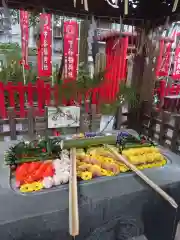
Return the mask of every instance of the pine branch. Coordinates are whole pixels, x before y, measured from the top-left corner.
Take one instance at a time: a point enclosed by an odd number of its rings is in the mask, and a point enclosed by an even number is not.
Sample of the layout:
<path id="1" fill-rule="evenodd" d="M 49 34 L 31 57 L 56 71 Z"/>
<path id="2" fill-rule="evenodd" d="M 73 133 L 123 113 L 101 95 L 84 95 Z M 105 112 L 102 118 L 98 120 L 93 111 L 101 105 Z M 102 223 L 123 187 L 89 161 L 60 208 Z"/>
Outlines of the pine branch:
<path id="1" fill-rule="evenodd" d="M 119 87 L 119 91 L 116 96 L 114 101 L 110 103 L 105 103 L 101 104 L 100 109 L 101 113 L 105 115 L 114 115 L 119 107 L 126 103 L 132 108 L 137 106 L 138 102 L 136 91 L 133 87 L 128 86 L 124 83 L 120 83 Z"/>
<path id="2" fill-rule="evenodd" d="M 78 76 L 77 77 L 76 81 L 74 81 L 66 79 L 65 83 L 64 84 L 64 80 L 60 80 L 58 84 L 58 88 L 59 104 L 62 104 L 64 98 L 65 99 L 68 101 L 72 99 L 76 101 L 78 99 L 78 95 L 80 94 L 82 99 L 84 99 L 86 94 L 88 90 L 98 87 L 104 81 L 104 77 L 106 73 L 106 71 L 101 72 L 95 75 L 91 78 L 83 63 L 82 62 L 79 66 Z M 57 76 L 59 75 L 57 74 L 56 74 Z"/>

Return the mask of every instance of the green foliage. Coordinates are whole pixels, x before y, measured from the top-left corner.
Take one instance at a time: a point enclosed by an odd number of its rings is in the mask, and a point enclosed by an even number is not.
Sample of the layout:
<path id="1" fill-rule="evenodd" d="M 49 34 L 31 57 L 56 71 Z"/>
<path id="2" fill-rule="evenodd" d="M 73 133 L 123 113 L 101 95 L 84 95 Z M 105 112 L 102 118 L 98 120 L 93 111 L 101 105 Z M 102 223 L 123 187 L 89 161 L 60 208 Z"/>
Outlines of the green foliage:
<path id="1" fill-rule="evenodd" d="M 58 90 L 59 100 L 59 104 L 61 104 L 63 99 L 69 100 L 72 99 L 76 101 L 79 93 L 81 95 L 81 99 L 84 100 L 85 99 L 85 95 L 87 92 L 89 90 L 93 88 L 97 87 L 103 82 L 106 71 L 101 72 L 91 77 L 90 76 L 89 72 L 84 65 L 85 64 L 80 64 L 76 81 L 66 81 L 65 84 L 63 80 L 58 80 L 56 77 L 56 84 L 58 81 Z M 56 76 L 57 77 L 58 77 L 57 73 Z"/>
<path id="2" fill-rule="evenodd" d="M 21 48 L 20 47 L 18 43 L 0 43 L 0 50 L 6 49 L 4 50 L 9 49 L 15 50 L 16 48 L 16 50 Z"/>
<path id="3" fill-rule="evenodd" d="M 10 148 L 9 146 L 8 152 L 7 150 L 4 154 L 4 158 L 5 164 L 10 165 L 14 165 L 16 161 L 16 155 L 14 149 L 14 148 L 12 145 Z"/>
<path id="4" fill-rule="evenodd" d="M 64 83 L 63 80 L 59 80 L 58 87 L 59 105 L 61 105 L 63 99 L 69 100 L 73 99 L 73 100 L 77 101 L 78 95 L 79 94 L 81 95 L 81 99 L 85 101 L 85 95 L 87 92 L 89 90 L 97 87 L 100 86 L 105 79 L 106 70 L 97 74 L 92 77 L 90 77 L 89 73 L 83 64 L 80 64 L 78 74 L 76 81 L 71 81 Z M 102 114 L 113 115 L 116 113 L 118 107 L 123 104 L 126 103 L 131 107 L 136 107 L 138 101 L 136 93 L 136 90 L 132 87 L 128 86 L 124 83 L 121 82 L 119 86 L 119 90 L 115 98 L 115 101 L 111 102 L 112 103 L 106 102 L 101 102 L 101 98 L 100 100 L 100 111 Z M 57 81 L 57 74 L 55 74 L 56 83 Z"/>
<path id="5" fill-rule="evenodd" d="M 13 165 L 19 163 L 42 160 L 50 159 L 50 157 L 51 157 L 47 151 L 47 141 L 44 139 L 39 139 L 41 140 L 37 140 L 29 142 L 22 141 L 17 144 L 9 149 L 5 154 L 5 163 L 9 165 Z"/>
<path id="6" fill-rule="evenodd" d="M 132 108 L 137 106 L 138 102 L 136 91 L 137 90 L 133 87 L 131 86 L 127 86 L 124 82 L 122 83 L 121 83 L 119 88 L 119 92 L 117 96 L 120 101 L 121 101 L 123 98 L 125 103 L 126 101 Z"/>
<path id="7" fill-rule="evenodd" d="M 20 65 L 21 55 L 21 54 L 15 51 L 11 51 L 5 55 L 6 57 L 6 64 L 7 65 L 3 66 L 2 71 L 0 71 L 0 81 L 6 83 L 9 81 L 11 81 L 15 83 L 22 82 L 24 82 L 24 80 L 22 66 Z M 37 73 L 36 72 L 33 68 L 29 68 L 31 69 L 27 71 L 25 69 L 25 77 L 26 83 L 31 82 L 35 82 L 36 80 Z"/>
<path id="8" fill-rule="evenodd" d="M 14 51 L 15 53 L 20 55 L 22 50 L 21 49 L 21 48 L 18 43 L 0 43 L 0 53 L 2 54 L 9 55 L 7 54 L 12 54 Z M 28 49 L 29 51 L 28 55 L 31 56 L 36 56 L 37 54 L 37 49 L 35 48 L 30 48 Z"/>
<path id="9" fill-rule="evenodd" d="M 16 83 L 20 82 L 24 83 L 23 71 L 22 66 L 20 63 L 21 58 L 21 54 L 17 51 L 16 51 L 12 50 L 14 51 L 9 52 L 5 55 L 6 59 L 6 64 L 3 66 L 1 71 L 0 72 L 0 81 L 6 84 L 10 81 L 14 83 L 12 84 L 18 84 Z M 34 68 L 30 68 L 29 70 L 24 70 L 25 75 L 25 79 L 26 83 L 30 83 L 28 82 L 34 83 L 36 82 L 37 74 L 37 73 Z M 5 92 L 5 98 L 6 106 L 9 106 L 9 99 L 8 94 L 9 93 Z M 19 100 L 18 93 L 15 92 L 14 95 L 15 100 L 16 104 L 19 104 Z"/>
<path id="10" fill-rule="evenodd" d="M 119 91 L 116 96 L 115 101 L 110 103 L 102 103 L 100 107 L 102 108 L 100 110 L 102 114 L 107 115 L 114 115 L 116 112 L 118 107 L 126 103 L 128 104 L 128 106 L 132 107 L 132 108 L 137 106 L 138 102 L 136 91 L 133 87 L 128 86 L 124 83 L 120 83 L 119 87 Z"/>

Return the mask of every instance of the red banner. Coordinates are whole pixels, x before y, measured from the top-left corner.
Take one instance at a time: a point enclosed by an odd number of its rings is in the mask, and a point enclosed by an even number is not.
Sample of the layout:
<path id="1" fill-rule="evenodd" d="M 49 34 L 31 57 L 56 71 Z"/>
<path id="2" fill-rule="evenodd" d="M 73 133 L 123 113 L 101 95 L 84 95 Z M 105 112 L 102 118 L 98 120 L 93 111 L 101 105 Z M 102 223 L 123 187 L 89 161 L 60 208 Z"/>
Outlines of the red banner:
<path id="1" fill-rule="evenodd" d="M 21 33 L 21 37 L 22 53 L 22 57 L 21 64 L 23 64 L 25 69 L 29 69 L 28 60 L 28 48 L 29 32 L 29 15 L 27 11 L 21 10 L 20 11 L 20 21 Z"/>
<path id="2" fill-rule="evenodd" d="M 76 21 L 68 21 L 64 22 L 64 55 L 65 59 L 64 70 L 64 78 L 67 80 L 76 80 L 77 75 L 78 61 L 78 39 L 79 35 L 78 24 Z"/>
<path id="3" fill-rule="evenodd" d="M 160 45 L 160 55 L 157 62 L 156 76 L 159 77 L 164 76 L 168 76 L 169 74 L 170 65 L 171 49 L 172 43 L 164 43 L 164 40 L 161 40 Z"/>
<path id="4" fill-rule="evenodd" d="M 40 45 L 38 51 L 38 76 L 41 77 L 48 77 L 52 75 L 52 15 L 42 13 L 44 14 L 40 14 L 40 23 L 41 27 L 40 31 Z"/>
<path id="5" fill-rule="evenodd" d="M 180 46 L 178 46 L 175 51 L 175 55 L 174 66 L 173 74 L 172 75 L 173 79 L 179 79 L 180 81 Z"/>

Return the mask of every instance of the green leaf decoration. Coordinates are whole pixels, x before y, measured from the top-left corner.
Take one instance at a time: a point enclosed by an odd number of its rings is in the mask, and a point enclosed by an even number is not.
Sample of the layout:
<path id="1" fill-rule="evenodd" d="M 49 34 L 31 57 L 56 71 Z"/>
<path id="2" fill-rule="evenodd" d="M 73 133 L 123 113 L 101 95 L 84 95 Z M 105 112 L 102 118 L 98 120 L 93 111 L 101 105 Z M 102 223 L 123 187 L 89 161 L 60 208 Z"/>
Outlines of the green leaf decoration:
<path id="1" fill-rule="evenodd" d="M 68 100 L 67 101 L 72 99 L 76 101 L 78 98 L 78 94 L 80 94 L 83 101 L 85 99 L 85 95 L 87 92 L 89 90 L 99 86 L 103 82 L 105 78 L 105 73 L 108 71 L 104 71 L 97 74 L 92 77 L 90 76 L 89 71 L 88 71 L 83 63 L 82 62 L 79 66 L 79 68 L 77 77 L 76 81 L 71 81 L 66 80 L 65 84 L 64 81 L 65 80 L 58 80 L 58 75 L 56 72 L 55 77 L 55 82 L 58 83 L 58 88 L 59 104 L 62 104 L 63 100 L 64 99 Z"/>

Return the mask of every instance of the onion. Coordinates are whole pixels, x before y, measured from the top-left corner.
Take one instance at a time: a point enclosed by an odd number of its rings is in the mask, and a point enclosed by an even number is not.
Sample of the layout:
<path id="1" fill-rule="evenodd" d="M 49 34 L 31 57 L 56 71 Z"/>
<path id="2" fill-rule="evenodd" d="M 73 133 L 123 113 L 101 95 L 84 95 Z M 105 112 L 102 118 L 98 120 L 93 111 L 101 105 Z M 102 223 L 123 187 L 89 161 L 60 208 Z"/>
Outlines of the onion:
<path id="1" fill-rule="evenodd" d="M 44 187 L 44 188 L 48 189 L 52 187 L 53 185 L 53 181 L 52 177 L 45 177 L 42 182 Z"/>

